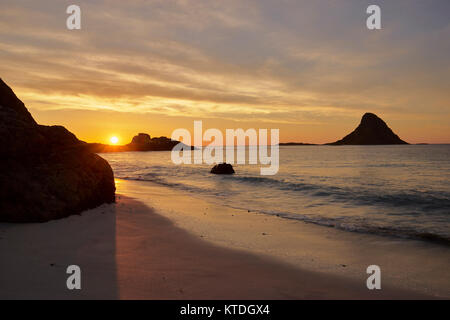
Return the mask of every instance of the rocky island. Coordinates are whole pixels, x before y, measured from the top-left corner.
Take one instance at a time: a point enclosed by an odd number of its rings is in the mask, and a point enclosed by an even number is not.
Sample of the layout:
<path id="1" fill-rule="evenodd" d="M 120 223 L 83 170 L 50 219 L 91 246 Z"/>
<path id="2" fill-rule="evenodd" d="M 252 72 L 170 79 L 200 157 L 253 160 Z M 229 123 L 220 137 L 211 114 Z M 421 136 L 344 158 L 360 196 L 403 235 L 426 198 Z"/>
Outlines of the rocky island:
<path id="1" fill-rule="evenodd" d="M 180 142 L 169 139 L 170 138 L 165 137 L 157 137 L 151 138 L 150 134 L 144 133 L 139 133 L 138 135 L 134 136 L 129 144 L 123 145 L 110 145 L 98 143 L 88 143 L 86 146 L 89 151 L 97 153 L 119 152 L 142 151 L 169 151 Z"/>
<path id="2" fill-rule="evenodd" d="M 328 143 L 327 145 L 383 145 L 404 144 L 408 144 L 408 143 L 400 139 L 399 136 L 394 133 L 381 118 L 372 113 L 365 113 L 363 116 L 359 125 L 355 130 L 340 140 L 332 143 Z"/>

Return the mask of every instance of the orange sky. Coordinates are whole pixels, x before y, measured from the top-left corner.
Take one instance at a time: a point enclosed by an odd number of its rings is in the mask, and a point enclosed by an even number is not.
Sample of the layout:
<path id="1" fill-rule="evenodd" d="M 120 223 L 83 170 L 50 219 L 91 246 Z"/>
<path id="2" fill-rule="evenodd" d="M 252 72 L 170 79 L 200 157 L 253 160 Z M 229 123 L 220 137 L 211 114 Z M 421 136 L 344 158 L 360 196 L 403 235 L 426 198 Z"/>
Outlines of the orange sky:
<path id="1" fill-rule="evenodd" d="M 0 75 L 25 103 L 40 124 L 62 124 L 84 141 L 108 143 L 111 136 L 119 137 L 119 143 L 128 143 L 137 132 L 146 132 L 154 136 L 170 136 L 175 128 L 192 129 L 194 120 L 203 120 L 203 128 L 279 128 L 281 142 L 294 141 L 316 143 L 331 142 L 341 138 L 355 128 L 366 111 L 376 113 L 403 139 L 411 143 L 423 142 L 440 143 L 450 142 L 450 26 L 448 18 L 449 1 L 380 1 L 383 14 L 383 30 L 369 31 L 365 26 L 367 1 L 330 2 L 326 1 L 284 1 L 282 5 L 273 1 L 233 0 L 224 2 L 208 1 L 107 1 L 78 1 L 82 11 L 82 29 L 69 31 L 65 25 L 67 3 L 48 1 L 23 1 L 3 0 L 0 12 Z"/>

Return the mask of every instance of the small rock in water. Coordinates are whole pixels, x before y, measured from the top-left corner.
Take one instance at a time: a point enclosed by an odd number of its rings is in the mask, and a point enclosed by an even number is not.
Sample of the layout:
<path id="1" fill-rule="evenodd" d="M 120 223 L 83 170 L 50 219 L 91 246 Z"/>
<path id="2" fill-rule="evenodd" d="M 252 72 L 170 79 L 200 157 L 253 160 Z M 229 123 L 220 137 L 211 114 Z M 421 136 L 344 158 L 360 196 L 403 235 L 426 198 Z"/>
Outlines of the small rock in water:
<path id="1" fill-rule="evenodd" d="M 217 164 L 211 169 L 210 173 L 217 174 L 234 174 L 235 172 L 231 164 L 223 163 L 219 164 Z"/>

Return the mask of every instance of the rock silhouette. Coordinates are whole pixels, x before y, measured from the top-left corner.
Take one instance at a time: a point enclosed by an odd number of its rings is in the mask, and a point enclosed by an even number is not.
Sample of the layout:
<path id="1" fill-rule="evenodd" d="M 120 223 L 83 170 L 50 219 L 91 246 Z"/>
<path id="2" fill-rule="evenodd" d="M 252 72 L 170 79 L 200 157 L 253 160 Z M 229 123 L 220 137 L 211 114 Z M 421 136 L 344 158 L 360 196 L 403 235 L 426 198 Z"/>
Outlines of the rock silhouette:
<path id="1" fill-rule="evenodd" d="M 358 127 L 352 132 L 346 136 L 342 139 L 332 143 L 329 143 L 329 145 L 380 145 L 403 144 L 408 144 L 408 143 L 400 139 L 387 125 L 381 118 L 372 113 L 364 114 Z"/>
<path id="2" fill-rule="evenodd" d="M 210 173 L 217 174 L 234 174 L 235 172 L 231 164 L 225 163 L 220 163 L 222 164 L 217 164 L 211 169 Z"/>
<path id="3" fill-rule="evenodd" d="M 98 143 L 90 143 L 86 144 L 86 148 L 92 152 L 99 153 L 118 152 L 141 151 L 169 151 L 180 142 L 169 139 L 170 138 L 165 137 L 157 137 L 151 138 L 149 134 L 143 133 L 139 133 L 138 135 L 134 136 L 129 144 L 123 145 L 109 145 Z"/>
<path id="4" fill-rule="evenodd" d="M 113 172 L 106 160 L 88 150 L 85 143 L 79 140 L 70 132 L 61 126 L 43 126 L 37 124 L 22 102 L 16 96 L 8 85 L 0 79 L 0 221 L 7 222 L 41 222 L 64 217 L 95 207 L 104 203 L 110 203 L 115 201 L 115 188 Z"/>
<path id="5" fill-rule="evenodd" d="M 285 143 L 279 143 L 279 146 L 314 146 L 318 144 L 315 144 L 299 142 L 289 142 Z"/>
<path id="6" fill-rule="evenodd" d="M 132 144 L 144 145 L 147 144 L 151 143 L 151 138 L 149 134 L 143 133 L 139 133 L 139 134 L 133 137 L 131 143 Z"/>

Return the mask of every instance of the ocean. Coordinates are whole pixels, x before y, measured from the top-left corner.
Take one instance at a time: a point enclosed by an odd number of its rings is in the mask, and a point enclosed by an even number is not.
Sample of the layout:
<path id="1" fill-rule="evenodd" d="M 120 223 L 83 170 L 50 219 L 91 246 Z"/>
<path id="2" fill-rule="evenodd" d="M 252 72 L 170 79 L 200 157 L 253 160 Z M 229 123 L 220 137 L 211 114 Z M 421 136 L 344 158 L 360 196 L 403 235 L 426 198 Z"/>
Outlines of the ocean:
<path id="1" fill-rule="evenodd" d="M 348 231 L 435 242 L 450 246 L 450 145 L 394 145 L 390 146 L 280 146 L 280 167 L 278 173 L 272 176 L 260 176 L 260 165 L 233 165 L 237 174 L 227 176 L 209 174 L 212 165 L 200 164 L 178 165 L 172 164 L 170 152 L 129 152 L 100 154 L 111 163 L 116 178 L 159 184 L 218 204 L 262 214 L 275 215 L 287 219 L 293 219 Z"/>

